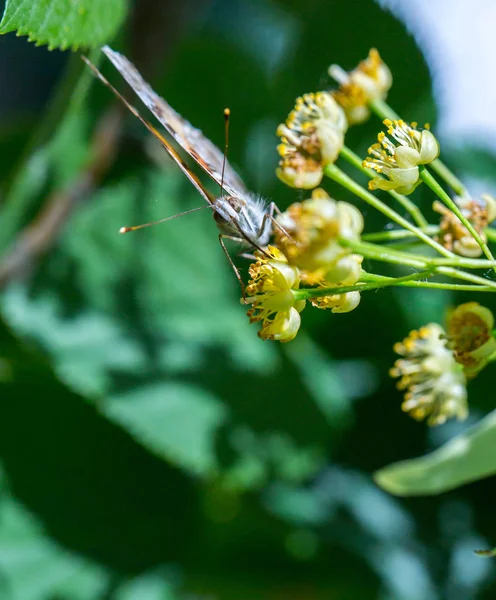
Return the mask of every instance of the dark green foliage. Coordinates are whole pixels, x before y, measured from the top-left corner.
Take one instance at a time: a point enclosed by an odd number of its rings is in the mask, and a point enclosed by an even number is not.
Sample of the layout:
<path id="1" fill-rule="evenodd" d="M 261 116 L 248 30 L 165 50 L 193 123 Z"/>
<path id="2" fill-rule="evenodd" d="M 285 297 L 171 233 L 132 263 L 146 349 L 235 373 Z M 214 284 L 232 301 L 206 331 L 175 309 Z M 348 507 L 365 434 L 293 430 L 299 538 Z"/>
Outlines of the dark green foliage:
<path id="1" fill-rule="evenodd" d="M 400 412 L 401 398 L 386 372 L 394 359 L 392 345 L 412 328 L 442 317 L 446 304 L 465 300 L 434 291 L 388 290 L 363 295 L 361 306 L 349 315 L 306 309 L 301 334 L 288 346 L 260 341 L 239 300 L 239 287 L 217 242 L 217 230 L 208 210 L 121 237 L 118 228 L 158 219 L 201 205 L 201 201 L 170 161 L 156 165 L 157 152 L 138 123 L 125 117 L 116 156 L 93 191 L 82 198 L 48 250 L 2 293 L 0 336 L 0 598 L 7 600 L 195 600 L 351 599 L 437 600 L 448 581 L 461 600 L 483 597 L 494 567 L 471 553 L 496 537 L 490 480 L 438 498 L 403 501 L 390 496 L 373 484 L 372 473 L 391 462 L 420 455 L 459 431 L 449 425 L 433 436 Z M 137 3 L 136 15 L 126 23 L 132 44 L 121 48 L 134 60 L 133 48 L 145 71 L 155 65 L 154 87 L 219 146 L 223 141 L 222 108 L 232 108 L 229 156 L 251 189 L 274 199 L 281 208 L 305 196 L 282 185 L 273 174 L 277 161 L 275 129 L 301 93 L 330 85 L 325 70 L 332 61 L 350 69 L 376 45 L 396 76 L 390 102 L 406 118 L 434 121 L 427 70 L 418 49 L 400 24 L 371 1 L 313 0 L 303 3 L 236 0 L 184 8 L 183 22 L 172 12 L 167 27 L 182 32 L 173 46 L 153 25 L 160 20 L 158 2 Z M 71 188 L 92 159 L 91 141 L 96 124 L 113 101 L 109 93 L 74 58 L 61 76 L 59 108 L 31 115 L 35 131 L 21 130 L 11 147 L 8 123 L 0 122 L 2 183 L 0 249 L 9 252 L 21 230 L 54 195 Z M 31 1 L 32 13 L 10 0 L 1 26 L 53 47 L 98 46 L 111 38 L 125 15 L 124 2 L 61 3 L 65 12 L 86 8 L 89 21 L 72 23 L 66 13 L 46 10 L 57 2 Z M 377 120 L 350 131 L 348 145 L 362 154 L 379 129 Z M 493 407 L 483 403 L 492 384 L 488 377 L 469 395 L 473 413 Z M 365 207 L 368 232 L 387 226 L 381 217 Z M 458 574 L 460 560 L 474 576 L 467 585 Z M 116 73 L 103 63 L 104 72 L 123 89 Z M 330 184 L 326 189 L 341 199 L 351 199 Z M 46 15 L 63 18 L 69 32 Z M 420 202 L 430 205 L 425 190 Z"/>

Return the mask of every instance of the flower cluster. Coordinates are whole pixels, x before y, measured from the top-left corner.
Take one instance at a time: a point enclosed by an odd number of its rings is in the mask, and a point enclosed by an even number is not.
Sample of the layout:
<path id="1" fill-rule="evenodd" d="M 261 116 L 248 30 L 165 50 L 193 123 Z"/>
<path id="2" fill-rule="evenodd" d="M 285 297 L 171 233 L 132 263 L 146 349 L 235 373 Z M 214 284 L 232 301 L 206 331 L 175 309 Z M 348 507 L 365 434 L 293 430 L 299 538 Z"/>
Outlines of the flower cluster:
<path id="1" fill-rule="evenodd" d="M 244 302 L 252 305 L 248 312 L 250 323 L 261 322 L 262 326 L 259 335 L 262 339 L 286 342 L 291 341 L 296 335 L 300 326 L 301 319 L 299 313 L 305 308 L 305 300 L 298 300 L 293 292 L 299 288 L 300 280 L 298 269 L 289 265 L 283 253 L 273 246 L 269 246 L 267 256 L 260 252 L 256 252 L 257 261 L 250 266 L 249 273 L 251 278 L 246 289 L 248 296 Z"/>
<path id="2" fill-rule="evenodd" d="M 439 201 L 435 201 L 432 208 L 442 216 L 439 232 L 436 239 L 446 248 L 462 256 L 477 258 L 482 255 L 482 249 L 478 243 L 456 215 L 452 211 Z M 481 237 L 483 241 L 488 242 L 484 229 L 496 219 L 496 200 L 489 195 L 483 194 L 480 202 L 471 198 L 455 198 L 454 200 L 463 214 Z"/>
<path id="3" fill-rule="evenodd" d="M 490 310 L 476 302 L 469 302 L 458 306 L 448 314 L 447 325 L 447 332 L 448 346 L 452 349 L 455 359 L 462 367 L 467 378 L 473 378 L 486 366 L 492 355 L 496 354 L 496 340 L 491 333 L 494 327 L 494 316 Z"/>
<path id="4" fill-rule="evenodd" d="M 292 340 L 296 335 L 300 325 L 300 313 L 306 304 L 298 293 L 301 282 L 315 290 L 315 296 L 310 299 L 313 306 L 322 309 L 329 309 L 335 313 L 349 312 L 358 306 L 361 294 L 357 291 L 333 294 L 333 289 L 358 283 L 360 275 L 362 258 L 340 244 L 340 240 L 358 240 L 363 227 L 363 217 L 356 207 L 346 202 L 337 202 L 320 189 L 315 189 L 310 199 L 291 205 L 286 212 L 280 214 L 277 219 L 279 226 L 274 228 L 274 245 L 268 247 L 267 256 L 257 250 L 255 254 L 257 260 L 249 268 L 250 280 L 246 290 L 247 297 L 244 302 L 251 304 L 248 314 L 251 322 L 262 322 L 259 336 L 264 339 L 272 339 L 286 342 Z"/>
<path id="5" fill-rule="evenodd" d="M 397 388 L 405 391 L 402 409 L 415 419 L 420 420 L 427 418 L 428 426 L 438 425 L 453 417 L 462 420 L 468 416 L 466 380 L 462 367 L 456 362 L 453 352 L 447 347 L 446 333 L 440 325 L 432 323 L 410 333 L 408 337 L 394 346 L 395 352 L 401 356 L 390 371 L 391 377 L 400 377 Z"/>
<path id="6" fill-rule="evenodd" d="M 292 204 L 272 219 L 272 246 L 255 251 L 256 261 L 249 268 L 250 280 L 246 289 L 249 321 L 261 323 L 260 338 L 286 342 L 294 339 L 300 327 L 302 311 L 307 300 L 314 307 L 337 313 L 350 312 L 358 306 L 364 291 L 393 285 L 460 290 L 496 291 L 496 281 L 475 275 L 472 269 L 492 267 L 496 273 L 496 262 L 487 244 L 496 237 L 487 227 L 496 219 L 496 200 L 486 194 L 480 202 L 472 199 L 461 182 L 438 159 L 440 149 L 438 141 L 427 125 L 423 128 L 395 117 L 382 120 L 387 130 L 379 133 L 364 162 L 343 144 L 348 126 L 363 122 L 373 112 L 382 119 L 395 113 L 384 103 L 392 82 L 391 72 L 374 48 L 366 59 L 348 73 L 334 64 L 328 72 L 340 85 L 338 90 L 305 94 L 299 98 L 285 122 L 278 127 L 280 161 L 276 176 L 290 187 L 312 190 L 310 197 Z M 393 348 L 400 356 L 389 373 L 399 379 L 397 387 L 404 392 L 402 409 L 418 420 L 426 419 L 429 425 L 439 425 L 451 418 L 464 419 L 468 416 L 467 383 L 496 358 L 496 340 L 492 311 L 474 302 L 467 302 L 449 312 L 445 328 L 434 322 L 413 331 Z M 365 234 L 363 212 L 350 202 L 333 199 L 320 185 L 325 176 L 379 211 L 399 227 Z M 430 225 L 418 206 L 407 197 L 423 180 L 438 199 L 432 208 L 441 215 L 439 226 Z M 396 277 L 366 271 L 361 267 L 364 258 L 409 268 L 408 274 Z M 367 189 L 334 164 L 340 156 L 370 178 Z M 406 218 L 373 194 L 374 189 L 388 192 L 407 214 Z M 435 172 L 457 195 L 454 200 L 430 172 Z M 450 278 L 456 283 L 437 281 L 438 277 Z M 429 251 L 416 253 L 413 244 Z"/>
<path id="7" fill-rule="evenodd" d="M 346 202 L 338 202 L 332 198 L 321 188 L 312 191 L 311 198 L 293 204 L 276 219 L 282 228 L 274 228 L 275 243 L 288 258 L 289 263 L 300 268 L 302 281 L 310 285 L 334 283 L 341 285 L 352 285 L 359 280 L 362 257 L 351 254 L 350 250 L 340 244 L 341 240 L 359 240 L 364 224 L 363 216 L 356 207 Z"/>
<path id="8" fill-rule="evenodd" d="M 369 103 L 378 100 L 384 100 L 392 84 L 392 76 L 390 70 L 382 60 L 377 49 L 371 49 L 367 58 L 359 63 L 357 67 L 348 73 L 339 66 L 334 64 L 329 67 L 329 74 L 340 84 L 340 88 L 332 93 L 335 99 L 345 112 L 349 125 L 363 123 L 370 115 Z"/>
<path id="9" fill-rule="evenodd" d="M 327 92 L 308 93 L 296 100 L 295 106 L 284 123 L 278 126 L 277 134 L 281 139 L 278 149 L 281 159 L 276 174 L 287 185 L 297 188 L 311 189 L 319 185 L 323 176 L 323 167 L 335 161 L 344 143 L 344 137 L 347 127 L 347 122 L 343 111 L 331 95 Z"/>
<path id="10" fill-rule="evenodd" d="M 400 377 L 398 388 L 406 391 L 402 409 L 419 421 L 427 417 L 429 425 L 440 425 L 453 416 L 461 420 L 466 418 L 468 414 L 466 383 L 481 371 L 496 354 L 496 340 L 493 336 L 494 317 L 491 311 L 476 302 L 468 302 L 458 306 L 448 313 L 446 330 L 439 325 L 432 323 L 410 333 L 408 337 L 394 346 L 394 351 L 402 356 L 390 371 L 391 377 Z"/>
<path id="11" fill-rule="evenodd" d="M 419 131 L 416 123 L 409 124 L 401 120 L 393 121 L 387 119 L 383 121 L 387 128 L 388 137 L 383 131 L 378 134 L 378 142 L 372 145 L 368 151 L 370 156 L 363 161 L 363 166 L 374 170 L 385 178 L 379 176 L 369 181 L 369 189 L 394 190 L 401 194 L 407 195 L 412 193 L 421 181 L 420 178 L 419 165 L 425 165 L 430 163 L 439 156 L 439 145 L 437 140 L 428 128 Z"/>

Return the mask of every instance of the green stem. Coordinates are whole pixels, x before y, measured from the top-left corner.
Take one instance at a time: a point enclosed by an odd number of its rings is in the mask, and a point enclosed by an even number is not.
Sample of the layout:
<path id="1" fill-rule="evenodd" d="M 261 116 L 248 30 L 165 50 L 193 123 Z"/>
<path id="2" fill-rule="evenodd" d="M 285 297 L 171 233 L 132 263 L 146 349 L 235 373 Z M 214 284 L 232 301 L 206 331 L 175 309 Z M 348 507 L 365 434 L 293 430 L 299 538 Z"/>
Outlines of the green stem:
<path id="1" fill-rule="evenodd" d="M 58 138 L 65 134 L 65 128 L 72 115 L 81 113 L 83 104 L 88 96 L 88 90 L 95 80 L 90 71 L 84 67 L 83 63 L 77 54 L 73 54 L 69 59 L 61 83 L 43 116 L 39 121 L 40 125 L 34 132 L 32 139 L 28 142 L 28 146 L 4 189 L 3 205 L 1 207 L 0 249 L 6 249 L 13 240 L 17 231 L 25 224 L 26 215 L 34 212 L 34 203 L 40 199 L 40 195 L 25 191 L 25 180 L 30 161 L 35 157 L 39 164 L 44 164 L 49 154 L 50 146 L 54 146 Z M 89 55 L 92 61 L 98 64 L 101 52 L 95 48 Z M 49 164 L 53 169 L 53 159 Z"/>
<path id="2" fill-rule="evenodd" d="M 486 550 L 475 550 L 474 553 L 475 554 L 479 556 L 486 557 L 496 557 L 496 548 L 492 549 Z"/>
<path id="3" fill-rule="evenodd" d="M 381 242 L 402 240 L 413 236 L 412 232 L 401 229 L 390 230 L 370 233 L 362 235 L 360 239 L 371 242 Z M 439 232 L 439 227 L 434 225 L 429 225 L 425 227 L 421 230 L 428 235 L 434 235 Z"/>
<path id="4" fill-rule="evenodd" d="M 467 285 L 436 282 L 422 281 L 416 281 L 412 280 L 394 284 L 401 287 L 411 287 L 457 291 L 484 292 L 494 292 L 494 288 L 486 285 Z M 384 280 L 394 280 L 394 278 L 373 274 L 363 272 L 360 278 L 360 281 L 370 282 Z"/>
<path id="5" fill-rule="evenodd" d="M 342 246 L 350 248 L 356 253 L 378 260 L 417 267 L 423 264 L 423 267 L 438 266 L 460 267 L 462 268 L 479 269 L 496 268 L 496 260 L 476 259 L 472 259 L 463 257 L 447 258 L 429 257 L 417 254 L 402 252 L 389 247 L 373 244 L 369 242 L 357 241 L 342 238 L 338 240 Z M 389 256 L 395 259 L 389 261 Z"/>
<path id="6" fill-rule="evenodd" d="M 393 229 L 363 234 L 361 237 L 362 240 L 373 242 L 383 242 L 403 240 L 413 237 L 412 233 L 403 229 Z M 484 233 L 489 242 L 496 242 L 496 228 L 486 227 Z M 435 225 L 429 225 L 421 230 L 429 236 L 434 236 L 439 233 L 439 226 Z"/>
<path id="7" fill-rule="evenodd" d="M 389 243 L 384 247 L 389 248 L 400 251 L 415 252 L 419 251 L 419 247 L 422 248 L 424 243 L 417 239 L 406 241 L 398 241 Z"/>
<path id="8" fill-rule="evenodd" d="M 326 176 L 338 183 L 390 219 L 405 229 L 411 231 L 413 235 L 420 239 L 425 243 L 433 248 L 445 257 L 455 256 L 424 233 L 417 227 L 409 222 L 383 202 L 370 193 L 348 176 L 338 167 L 334 164 L 329 164 L 323 169 Z"/>
<path id="9" fill-rule="evenodd" d="M 421 178 L 430 188 L 458 218 L 474 238 L 477 242 L 485 255 L 490 260 L 495 260 L 489 248 L 478 232 L 474 228 L 470 222 L 462 213 L 457 205 L 424 166 L 420 166 L 419 169 Z M 495 273 L 496 271 L 496 267 L 494 267 Z"/>
<path id="10" fill-rule="evenodd" d="M 467 196 L 468 192 L 463 184 L 439 158 L 434 161 L 430 164 L 435 173 L 448 184 L 458 196 Z M 383 121 L 385 119 L 396 120 L 400 120 L 399 116 L 384 100 L 376 100 L 369 102 L 369 107 L 372 112 Z"/>
<path id="11" fill-rule="evenodd" d="M 403 206 L 403 207 L 411 216 L 413 220 L 421 229 L 428 225 L 427 221 L 417 205 L 405 196 L 399 194 L 393 190 L 389 190 L 388 193 Z M 371 179 L 376 178 L 377 177 L 377 173 L 371 169 L 363 166 L 361 158 L 350 149 L 345 146 L 340 150 L 340 156 Z"/>
<path id="12" fill-rule="evenodd" d="M 433 161 L 430 165 L 432 169 L 446 184 L 450 186 L 457 196 L 463 197 L 467 197 L 469 195 L 467 190 L 463 184 L 442 161 L 438 158 Z"/>
<path id="13" fill-rule="evenodd" d="M 442 266 L 437 268 L 438 273 L 452 278 L 456 278 L 474 283 L 482 287 L 487 287 L 492 290 L 496 290 L 496 282 L 484 278 L 461 270 L 449 267 L 444 267 Z"/>
<path id="14" fill-rule="evenodd" d="M 496 242 L 496 229 L 494 228 L 488 227 L 486 228 L 485 228 L 484 232 L 489 242 Z"/>
<path id="15" fill-rule="evenodd" d="M 349 248 L 355 253 L 370 259 L 388 263 L 417 268 L 424 269 L 429 267 L 424 257 L 417 255 L 411 255 L 408 253 L 403 253 L 385 247 L 364 242 L 358 242 L 344 239 L 338 241 L 343 246 Z"/>
<path id="16" fill-rule="evenodd" d="M 292 290 L 296 300 L 311 299 L 331 295 L 337 295 L 356 291 L 360 292 L 375 289 L 397 285 L 403 282 L 429 277 L 435 274 L 433 269 L 429 269 L 424 271 L 415 273 L 399 278 L 392 278 L 368 283 L 349 286 L 313 288 L 305 288 L 296 290 Z"/>
<path id="17" fill-rule="evenodd" d="M 401 118 L 385 101 L 380 99 L 376 99 L 369 102 L 369 107 L 372 112 L 382 121 L 385 119 L 396 120 L 401 120 Z"/>

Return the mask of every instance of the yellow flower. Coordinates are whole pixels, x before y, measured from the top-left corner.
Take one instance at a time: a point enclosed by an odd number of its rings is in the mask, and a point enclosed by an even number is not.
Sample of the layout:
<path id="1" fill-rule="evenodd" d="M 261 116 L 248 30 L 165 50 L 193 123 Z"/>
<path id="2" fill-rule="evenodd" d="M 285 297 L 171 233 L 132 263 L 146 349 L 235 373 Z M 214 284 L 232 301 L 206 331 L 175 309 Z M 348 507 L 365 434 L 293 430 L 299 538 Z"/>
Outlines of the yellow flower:
<path id="1" fill-rule="evenodd" d="M 263 339 L 277 340 L 283 342 L 291 341 L 296 336 L 300 326 L 301 320 L 299 313 L 305 308 L 305 300 L 296 300 L 293 290 L 299 289 L 300 280 L 298 268 L 289 266 L 286 258 L 282 252 L 273 246 L 268 246 L 268 252 L 272 258 L 269 258 L 259 251 L 255 252 L 257 261 L 250 266 L 249 271 L 251 279 L 246 289 L 248 296 L 243 302 L 253 305 L 248 311 L 250 323 L 261 322 L 262 326 L 258 335 Z"/>
<path id="2" fill-rule="evenodd" d="M 473 379 L 486 365 L 490 356 L 496 352 L 496 341 L 492 334 L 494 323 L 494 316 L 490 310 L 476 302 L 470 302 L 459 305 L 448 315 L 447 324 L 447 330 L 448 346 L 453 350 L 456 361 L 462 365 L 466 376 Z"/>
<path id="3" fill-rule="evenodd" d="M 334 313 L 345 313 L 354 310 L 358 305 L 360 301 L 360 293 L 357 291 L 314 298 L 313 297 L 310 301 L 312 305 L 320 309 L 330 309 Z"/>
<path id="4" fill-rule="evenodd" d="M 408 124 L 401 120 L 393 121 L 387 119 L 383 121 L 387 128 L 388 138 L 384 132 L 378 134 L 378 142 L 370 147 L 368 151 L 370 156 L 363 161 L 363 166 L 370 168 L 387 177 L 386 179 L 379 176 L 369 181 L 369 189 L 396 190 L 399 194 L 411 194 L 421 181 L 418 166 L 427 164 L 436 159 L 439 154 L 439 145 L 436 138 L 428 129 L 418 130 L 416 123 Z"/>
<path id="5" fill-rule="evenodd" d="M 446 248 L 460 255 L 472 258 L 476 258 L 482 255 L 482 250 L 477 242 L 458 218 L 452 211 L 439 201 L 435 201 L 432 208 L 442 216 L 439 233 L 436 239 Z M 484 230 L 496 217 L 496 200 L 490 196 L 486 194 L 482 196 L 482 203 L 470 198 L 454 198 L 462 213 L 469 221 L 485 242 L 488 242 Z"/>
<path id="6" fill-rule="evenodd" d="M 356 207 L 346 202 L 338 202 L 333 199 L 321 188 L 312 191 L 311 198 L 292 205 L 281 215 L 276 218 L 289 237 L 275 226 L 274 233 L 276 244 L 288 258 L 289 263 L 299 268 L 302 281 L 309 285 L 332 283 L 343 285 L 354 285 L 360 276 L 362 256 L 351 254 L 350 249 L 340 246 L 339 239 L 359 241 L 364 224 L 362 215 Z"/>
<path id="7" fill-rule="evenodd" d="M 344 135 L 347 128 L 347 121 L 342 109 L 328 92 L 308 93 L 297 99 L 295 107 L 289 115 L 285 123 L 280 125 L 277 130 L 277 134 L 281 139 L 278 149 L 281 159 L 276 174 L 285 183 L 294 188 L 312 189 L 319 184 L 323 176 L 323 167 L 335 161 L 344 143 Z"/>
<path id="8" fill-rule="evenodd" d="M 402 377 L 396 386 L 401 390 L 406 390 L 401 408 L 419 421 L 426 418 L 429 426 L 443 424 L 447 419 L 455 417 L 459 420 L 465 419 L 468 414 L 467 402 L 466 379 L 461 366 L 456 362 L 453 352 L 448 348 L 445 332 L 440 325 L 432 323 L 412 332 L 402 342 L 395 344 L 394 351 L 404 357 L 395 361 L 395 366 L 390 371 L 391 377 Z"/>
<path id="9" fill-rule="evenodd" d="M 382 60 L 377 50 L 373 48 L 369 52 L 367 59 L 361 61 L 355 69 L 348 73 L 339 66 L 334 64 L 329 67 L 329 74 L 340 84 L 340 88 L 332 93 L 337 102 L 344 109 L 349 125 L 357 124 L 366 120 L 371 115 L 368 106 L 369 102 L 376 100 L 384 100 L 392 84 L 392 76 L 390 70 Z"/>

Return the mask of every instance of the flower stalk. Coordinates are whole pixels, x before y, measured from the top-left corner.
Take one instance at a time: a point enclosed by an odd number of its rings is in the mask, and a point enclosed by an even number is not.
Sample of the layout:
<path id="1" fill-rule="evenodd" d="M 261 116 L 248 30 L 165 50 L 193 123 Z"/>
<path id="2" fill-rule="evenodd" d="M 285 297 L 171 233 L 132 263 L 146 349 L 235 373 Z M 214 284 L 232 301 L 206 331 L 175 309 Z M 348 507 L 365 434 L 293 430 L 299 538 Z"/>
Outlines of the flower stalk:
<path id="1" fill-rule="evenodd" d="M 405 282 L 414 281 L 418 279 L 424 279 L 434 275 L 434 269 L 427 269 L 420 272 L 416 272 L 406 276 L 397 278 L 391 278 L 381 279 L 367 283 L 358 283 L 352 286 L 327 287 L 315 288 L 301 288 L 293 291 L 296 301 L 305 300 L 332 295 L 338 295 L 357 291 L 359 292 L 388 287 L 395 285 L 400 285 Z"/>
<path id="2" fill-rule="evenodd" d="M 355 252 L 367 257 L 388 262 L 395 262 L 408 266 L 412 266 L 416 267 L 420 265 L 427 266 L 449 266 L 473 269 L 486 269 L 489 267 L 496 267 L 496 260 L 473 259 L 462 257 L 430 257 L 418 254 L 408 253 L 389 247 L 362 241 L 358 242 L 346 239 L 340 239 L 342 245 L 350 248 Z M 487 280 L 488 284 L 492 280 Z M 413 261 L 411 265 L 409 261 Z"/>
<path id="3" fill-rule="evenodd" d="M 481 237 L 467 218 L 463 214 L 458 206 L 450 197 L 442 187 L 432 175 L 424 166 L 420 166 L 420 177 L 442 201 L 458 218 L 477 242 L 485 255 L 489 261 L 494 261 L 494 257 L 486 243 Z M 494 269 L 496 273 L 496 267 L 492 265 Z"/>
<path id="4" fill-rule="evenodd" d="M 388 194 L 392 197 L 409 213 L 413 220 L 420 228 L 424 228 L 429 224 L 416 204 L 407 197 L 398 193 L 393 190 L 388 190 Z M 366 175 L 371 179 L 375 178 L 378 175 L 371 169 L 363 166 L 361 158 L 345 145 L 340 152 L 340 156 L 346 160 L 350 164 Z"/>
<path id="5" fill-rule="evenodd" d="M 360 278 L 360 281 L 369 282 L 388 280 L 392 280 L 392 285 L 400 287 L 410 287 L 446 290 L 458 292 L 464 291 L 473 292 L 477 292 L 481 291 L 486 292 L 494 292 L 494 288 L 480 284 L 462 284 L 412 280 L 400 282 L 395 278 L 371 273 L 363 272 Z M 435 274 L 446 274 L 439 272 L 439 268 Z"/>
<path id="6" fill-rule="evenodd" d="M 377 198 L 367 190 L 348 176 L 338 167 L 334 164 L 329 164 L 324 169 L 324 174 L 331 179 L 338 183 L 384 215 L 389 219 L 409 231 L 416 237 L 434 249 L 442 255 L 446 257 L 451 257 L 455 255 L 435 241 L 426 234 L 418 227 L 414 225 L 400 215 L 386 204 Z"/>
<path id="7" fill-rule="evenodd" d="M 457 195 L 463 197 L 469 195 L 464 185 L 442 161 L 438 158 L 431 163 L 431 167 L 443 181 L 449 185 Z M 385 100 L 379 99 L 375 99 L 370 101 L 368 105 L 370 109 L 379 119 L 384 120 L 384 119 L 399 120 L 400 116 L 391 108 Z"/>

